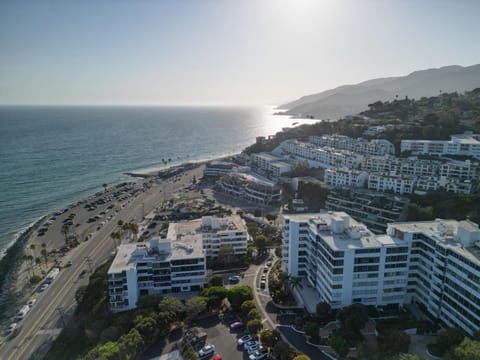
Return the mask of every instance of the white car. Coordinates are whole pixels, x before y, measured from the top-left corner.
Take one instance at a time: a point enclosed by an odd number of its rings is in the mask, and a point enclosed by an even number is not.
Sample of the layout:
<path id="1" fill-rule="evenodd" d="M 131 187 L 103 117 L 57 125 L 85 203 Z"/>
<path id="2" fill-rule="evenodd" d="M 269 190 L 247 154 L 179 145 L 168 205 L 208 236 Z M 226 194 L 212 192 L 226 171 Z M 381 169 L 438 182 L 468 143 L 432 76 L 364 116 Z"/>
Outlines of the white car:
<path id="1" fill-rule="evenodd" d="M 43 284 L 39 289 L 40 292 L 42 292 L 46 290 L 48 288 L 49 284 Z"/>
<path id="2" fill-rule="evenodd" d="M 14 331 L 17 327 L 17 323 L 12 323 L 12 325 L 11 323 L 7 329 L 6 334 L 8 335 L 14 332 Z"/>
<path id="3" fill-rule="evenodd" d="M 242 346 L 246 343 L 253 340 L 252 336 L 247 334 L 247 335 L 242 336 L 242 337 L 237 340 L 237 344 L 240 346 Z"/>
<path id="4" fill-rule="evenodd" d="M 37 300 L 34 298 L 30 299 L 27 303 L 27 304 L 30 308 L 33 307 L 33 306 L 36 302 Z"/>
<path id="5" fill-rule="evenodd" d="M 208 356 L 213 355 L 215 349 L 214 345 L 208 344 L 207 343 L 198 353 L 199 357 L 204 357 Z"/>
<path id="6" fill-rule="evenodd" d="M 265 350 L 256 350 L 251 354 L 249 355 L 249 359 L 252 360 L 262 360 L 266 358 L 267 358 L 268 354 Z"/>

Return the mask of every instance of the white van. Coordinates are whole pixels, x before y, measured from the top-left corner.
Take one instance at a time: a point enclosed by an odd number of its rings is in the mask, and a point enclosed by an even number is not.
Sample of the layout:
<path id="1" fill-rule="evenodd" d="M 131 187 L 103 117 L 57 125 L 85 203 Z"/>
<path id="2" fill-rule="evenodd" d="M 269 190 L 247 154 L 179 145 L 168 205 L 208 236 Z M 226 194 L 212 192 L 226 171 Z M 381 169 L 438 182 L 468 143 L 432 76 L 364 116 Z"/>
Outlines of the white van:
<path id="1" fill-rule="evenodd" d="M 22 320 L 28 312 L 30 309 L 31 308 L 27 305 L 24 305 L 17 314 L 16 319 L 18 320 Z"/>

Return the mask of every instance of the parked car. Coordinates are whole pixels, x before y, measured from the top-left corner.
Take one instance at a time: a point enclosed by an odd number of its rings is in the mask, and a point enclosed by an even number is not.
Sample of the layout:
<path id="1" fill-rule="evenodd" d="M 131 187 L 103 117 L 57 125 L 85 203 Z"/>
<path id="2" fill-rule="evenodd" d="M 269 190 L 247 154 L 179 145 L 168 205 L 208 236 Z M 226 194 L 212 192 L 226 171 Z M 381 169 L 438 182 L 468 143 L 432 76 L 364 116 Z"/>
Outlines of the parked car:
<path id="1" fill-rule="evenodd" d="M 241 322 L 240 322 L 236 321 L 238 322 L 233 322 L 229 327 L 231 331 L 239 331 L 244 329 L 245 327 L 245 325 Z"/>
<path id="2" fill-rule="evenodd" d="M 249 355 L 255 352 L 255 351 L 260 349 L 261 348 L 259 343 L 257 341 L 256 343 L 248 347 L 246 350 Z"/>
<path id="3" fill-rule="evenodd" d="M 228 278 L 229 283 L 234 284 L 236 284 L 240 282 L 240 276 L 236 275 L 233 275 Z"/>
<path id="4" fill-rule="evenodd" d="M 261 289 L 265 289 L 266 287 L 266 281 L 262 280 L 260 283 L 260 287 Z"/>
<path id="5" fill-rule="evenodd" d="M 244 350 L 246 351 L 251 347 L 257 345 L 259 345 L 259 342 L 252 339 L 252 340 L 245 342 L 243 346 Z"/>
<path id="6" fill-rule="evenodd" d="M 14 323 L 10 324 L 6 331 L 6 334 L 9 335 L 14 332 L 17 327 L 17 323 Z"/>
<path id="7" fill-rule="evenodd" d="M 198 354 L 201 358 L 209 356 L 214 354 L 215 349 L 214 345 L 208 344 L 203 347 L 203 348 L 199 350 Z"/>
<path id="8" fill-rule="evenodd" d="M 249 359 L 252 360 L 263 360 L 267 358 L 268 356 L 268 354 L 266 350 L 262 349 L 263 350 L 256 350 L 251 354 L 249 355 Z"/>
<path id="9" fill-rule="evenodd" d="M 44 291 L 48 288 L 49 284 L 44 284 L 39 288 L 39 292 L 43 292 Z"/>
<path id="10" fill-rule="evenodd" d="M 36 302 L 37 300 L 34 298 L 30 299 L 27 303 L 27 304 L 30 308 L 33 307 L 33 306 Z"/>
<path id="11" fill-rule="evenodd" d="M 261 279 L 262 281 L 266 280 L 266 274 L 262 274 Z"/>
<path id="12" fill-rule="evenodd" d="M 248 334 L 241 337 L 237 340 L 237 344 L 240 346 L 242 346 L 246 343 L 250 341 L 253 341 L 253 339 L 251 335 Z"/>

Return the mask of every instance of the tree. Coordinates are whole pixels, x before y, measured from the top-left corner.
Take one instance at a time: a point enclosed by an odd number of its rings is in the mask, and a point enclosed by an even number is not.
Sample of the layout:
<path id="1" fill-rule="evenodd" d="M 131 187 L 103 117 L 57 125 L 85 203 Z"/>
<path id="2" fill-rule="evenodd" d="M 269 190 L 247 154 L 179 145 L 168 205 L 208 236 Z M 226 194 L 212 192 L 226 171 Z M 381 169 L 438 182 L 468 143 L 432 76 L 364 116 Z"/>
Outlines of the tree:
<path id="1" fill-rule="evenodd" d="M 316 306 L 316 313 L 319 318 L 324 319 L 327 317 L 331 309 L 331 307 L 329 303 L 325 302 L 319 302 Z"/>
<path id="2" fill-rule="evenodd" d="M 175 319 L 179 319 L 183 313 L 184 311 L 184 307 L 181 302 L 177 298 L 171 297 L 165 297 L 165 298 L 161 300 L 158 306 L 160 312 L 164 312 L 168 313 Z"/>
<path id="3" fill-rule="evenodd" d="M 45 264 L 47 264 L 48 260 L 48 253 L 46 249 L 44 247 L 41 251 L 41 255 L 43 256 Z"/>
<path id="4" fill-rule="evenodd" d="M 254 216 L 257 217 L 261 217 L 262 215 L 262 209 L 258 208 L 254 210 Z"/>
<path id="5" fill-rule="evenodd" d="M 114 359 L 118 359 L 119 353 L 119 348 L 118 343 L 111 341 L 108 342 L 98 347 L 97 351 L 100 356 L 104 358 L 109 360 Z"/>
<path id="6" fill-rule="evenodd" d="M 121 336 L 118 342 L 119 348 L 121 353 L 132 358 L 136 356 L 145 343 L 144 340 L 140 334 L 137 329 L 133 328 L 125 335 Z"/>
<path id="7" fill-rule="evenodd" d="M 70 226 L 66 224 L 64 224 L 61 229 L 61 233 L 63 234 L 65 238 L 65 242 L 69 241 L 68 240 L 68 236 L 70 228 Z"/>
<path id="8" fill-rule="evenodd" d="M 267 329 L 266 330 L 262 330 L 260 333 L 260 340 L 262 344 L 263 345 L 267 347 L 272 347 L 279 341 L 280 337 L 279 331 Z"/>
<path id="9" fill-rule="evenodd" d="M 292 359 L 295 360 L 311 360 L 310 357 L 304 354 L 301 354 L 296 356 Z"/>
<path id="10" fill-rule="evenodd" d="M 302 280 L 302 278 L 300 277 L 296 277 L 290 276 L 288 279 L 288 283 L 290 286 L 292 290 L 292 291 L 296 288 L 298 288 L 303 289 Z"/>
<path id="11" fill-rule="evenodd" d="M 197 296 L 190 299 L 186 301 L 185 306 L 185 310 L 188 318 L 192 320 L 196 318 L 196 317 L 207 309 L 207 300 L 206 298 Z"/>
<path id="12" fill-rule="evenodd" d="M 263 327 L 262 323 L 260 319 L 253 319 L 247 322 L 247 327 L 248 331 L 252 334 L 257 334 Z"/>
<path id="13" fill-rule="evenodd" d="M 342 337 L 337 335 L 336 335 L 329 337 L 329 344 L 333 349 L 339 356 L 342 359 L 346 357 L 349 351 L 349 347 L 348 343 L 345 338 Z"/>
<path id="14" fill-rule="evenodd" d="M 207 304 L 208 308 L 213 309 L 219 308 L 221 305 L 224 299 L 227 297 L 228 293 L 228 289 L 223 286 L 214 286 L 212 287 L 203 289 L 201 293 L 200 292 L 200 296 L 207 298 Z"/>
<path id="15" fill-rule="evenodd" d="M 243 302 L 242 303 L 240 308 L 243 316 L 244 317 L 246 317 L 251 310 L 256 309 L 256 305 L 254 301 L 252 300 L 247 300 Z"/>
<path id="16" fill-rule="evenodd" d="M 404 332 L 396 329 L 392 329 L 385 334 L 379 337 L 380 346 L 380 350 L 382 354 L 389 355 L 393 355 L 399 353 L 408 353 L 410 342 L 410 336 Z"/>
<path id="17" fill-rule="evenodd" d="M 275 344 L 273 348 L 272 353 L 276 359 L 283 360 L 288 360 L 292 359 L 295 355 L 295 351 L 291 348 L 283 341 L 280 340 Z"/>
<path id="18" fill-rule="evenodd" d="M 318 323 L 314 322 L 307 322 L 305 325 L 305 334 L 311 338 L 314 342 L 318 342 L 319 338 L 319 327 Z"/>
<path id="19" fill-rule="evenodd" d="M 247 317 L 250 320 L 257 319 L 261 319 L 261 315 L 259 311 L 255 308 L 256 309 L 252 309 L 248 312 Z"/>
<path id="20" fill-rule="evenodd" d="M 414 354 L 398 354 L 388 358 L 387 360 L 424 360 L 418 356 Z"/>
<path id="21" fill-rule="evenodd" d="M 266 248 L 267 239 L 264 235 L 260 235 L 255 238 L 255 245 L 259 254 L 260 254 L 264 253 Z"/>
<path id="22" fill-rule="evenodd" d="M 225 265 L 229 264 L 233 261 L 234 257 L 234 250 L 232 246 L 230 245 L 223 245 L 219 247 L 218 252 L 217 258 L 219 262 L 223 263 Z"/>
<path id="23" fill-rule="evenodd" d="M 157 334 L 157 329 L 158 329 L 156 320 L 152 317 L 148 316 L 144 317 L 140 315 L 135 318 L 134 323 L 135 324 L 134 328 L 142 335 L 143 339 L 150 341 L 151 340 L 155 338 Z"/>
<path id="24" fill-rule="evenodd" d="M 340 310 L 338 313 L 337 317 L 340 321 L 342 329 L 344 329 L 352 331 L 357 332 L 363 328 L 368 319 L 368 315 L 362 305 L 353 304 Z"/>
<path id="25" fill-rule="evenodd" d="M 454 360 L 480 360 L 480 342 L 466 338 L 460 343 L 460 344 L 451 351 L 449 355 L 449 359 Z"/>
<path id="26" fill-rule="evenodd" d="M 215 287 L 219 286 L 223 286 L 223 276 L 218 274 L 212 277 L 209 282 L 210 286 Z"/>
<path id="27" fill-rule="evenodd" d="M 457 328 L 450 328 L 445 331 L 439 334 L 437 338 L 437 346 L 441 356 L 458 345 L 463 341 L 464 337 L 463 331 Z"/>

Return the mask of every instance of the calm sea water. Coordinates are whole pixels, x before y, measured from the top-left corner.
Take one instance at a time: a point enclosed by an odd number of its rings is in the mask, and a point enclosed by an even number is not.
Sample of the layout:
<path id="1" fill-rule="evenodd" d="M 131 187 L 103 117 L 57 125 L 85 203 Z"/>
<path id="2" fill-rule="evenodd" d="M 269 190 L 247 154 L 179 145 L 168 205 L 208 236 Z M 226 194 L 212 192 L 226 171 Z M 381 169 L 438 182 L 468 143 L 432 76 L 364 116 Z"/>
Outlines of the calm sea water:
<path id="1" fill-rule="evenodd" d="M 152 107 L 0 107 L 0 254 L 13 242 L 20 231 L 45 214 L 101 189 L 103 183 L 111 184 L 127 179 L 123 172 L 163 168 L 162 159 L 171 159 L 169 166 L 188 161 L 203 160 L 238 152 L 255 141 L 256 136 L 273 134 L 294 122 L 305 123 L 309 120 L 290 119 L 284 116 L 272 116 L 272 108 Z"/>

